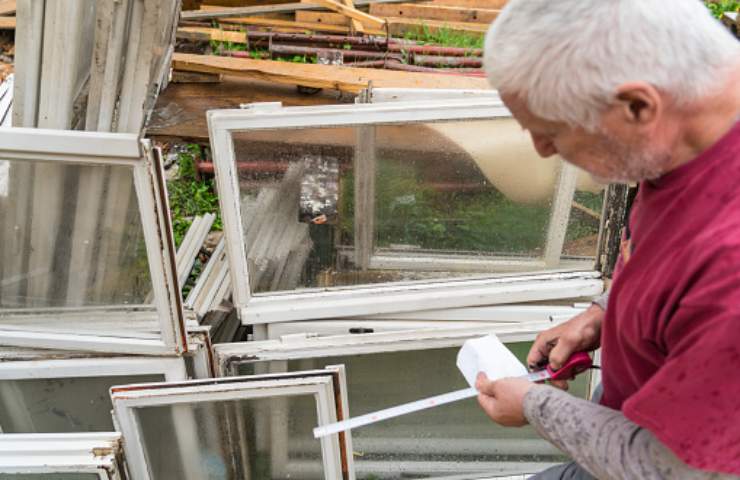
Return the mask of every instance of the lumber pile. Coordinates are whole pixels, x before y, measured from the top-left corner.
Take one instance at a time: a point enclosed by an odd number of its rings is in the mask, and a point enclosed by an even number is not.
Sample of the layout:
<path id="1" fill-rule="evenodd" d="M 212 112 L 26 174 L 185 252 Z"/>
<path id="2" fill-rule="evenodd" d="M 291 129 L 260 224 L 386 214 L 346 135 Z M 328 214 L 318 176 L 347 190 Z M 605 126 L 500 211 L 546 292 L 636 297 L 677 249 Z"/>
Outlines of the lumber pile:
<path id="1" fill-rule="evenodd" d="M 482 37 L 507 0 L 430 0 L 423 2 L 396 0 L 301 0 L 269 3 L 244 2 L 239 6 L 223 6 L 222 2 L 202 2 L 197 9 L 183 11 L 177 34 L 180 43 L 191 45 L 174 56 L 174 67 L 177 72 L 185 72 L 192 78 L 213 79 L 225 74 L 316 88 L 334 89 L 355 94 L 369 85 L 417 88 L 486 88 L 482 70 Z"/>

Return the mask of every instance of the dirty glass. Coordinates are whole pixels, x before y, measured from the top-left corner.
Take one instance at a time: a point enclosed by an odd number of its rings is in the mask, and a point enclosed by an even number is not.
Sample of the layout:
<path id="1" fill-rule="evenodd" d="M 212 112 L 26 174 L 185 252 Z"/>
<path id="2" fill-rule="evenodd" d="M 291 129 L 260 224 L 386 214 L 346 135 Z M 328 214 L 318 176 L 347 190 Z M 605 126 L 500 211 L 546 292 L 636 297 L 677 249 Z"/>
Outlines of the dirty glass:
<path id="1" fill-rule="evenodd" d="M 559 170 L 558 159 L 539 159 L 527 134 L 510 118 L 492 120 L 347 127 L 303 128 L 241 132 L 233 134 L 244 233 L 252 291 L 256 293 L 434 279 L 541 269 L 533 262 L 543 257 L 553 198 Z M 589 181 L 582 181 L 578 188 L 592 188 Z"/>
<path id="2" fill-rule="evenodd" d="M 115 385 L 164 381 L 164 375 L 139 375 L 133 376 L 84 377 L 73 378 L 0 380 L 0 427 L 4 433 L 69 433 L 98 431 L 103 432 L 115 431 L 111 415 L 112 405 L 109 394 L 110 387 Z"/>
<path id="3" fill-rule="evenodd" d="M 476 399 L 469 399 L 352 430 L 357 479 L 379 479 L 429 477 L 471 473 L 510 475 L 537 472 L 554 463 L 564 460 L 560 452 L 539 437 L 531 427 L 505 428 L 493 424 L 478 406 Z M 468 386 L 456 366 L 457 347 L 451 348 L 394 352 L 295 360 L 288 362 L 288 370 L 293 371 L 343 364 L 346 369 L 350 416 L 357 416 L 384 408 L 463 388 Z M 571 385 L 570 392 L 584 398 L 587 390 L 587 376 L 581 376 Z M 521 361 L 525 358 L 531 343 L 524 342 L 507 345 Z M 243 363 L 236 374 L 251 374 L 260 363 Z"/>
<path id="4" fill-rule="evenodd" d="M 0 480 L 100 480 L 100 476 L 92 473 L 40 473 L 36 474 L 18 473 L 0 473 Z"/>
<path id="5" fill-rule="evenodd" d="M 575 193 L 572 205 L 561 259 L 566 266 L 568 262 L 581 261 L 589 261 L 591 265 L 597 254 L 599 233 L 604 197 L 604 187 L 586 178 L 586 173 L 580 175 L 580 182 L 585 188 Z"/>
<path id="6" fill-rule="evenodd" d="M 152 480 L 168 480 L 174 478 L 185 480 L 240 480 L 248 477 L 257 480 L 277 480 L 281 479 L 310 480 L 324 478 L 320 440 L 313 439 L 312 430 L 318 425 L 316 399 L 311 395 L 194 403 L 136 408 L 135 412 L 142 431 L 142 439 Z"/>
<path id="7" fill-rule="evenodd" d="M 0 189 L 0 309 L 60 307 L 83 307 L 151 303 L 151 281 L 138 203 L 134 188 L 132 167 L 122 166 L 103 166 L 60 164 L 45 162 L 8 161 L 8 182 L 5 189 Z"/>

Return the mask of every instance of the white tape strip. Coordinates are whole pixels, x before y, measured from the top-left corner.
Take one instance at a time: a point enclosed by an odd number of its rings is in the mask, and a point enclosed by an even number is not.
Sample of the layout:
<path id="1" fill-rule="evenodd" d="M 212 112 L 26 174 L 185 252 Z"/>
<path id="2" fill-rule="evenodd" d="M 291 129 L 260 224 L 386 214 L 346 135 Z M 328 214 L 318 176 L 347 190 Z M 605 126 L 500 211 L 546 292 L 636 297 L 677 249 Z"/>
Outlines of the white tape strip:
<path id="1" fill-rule="evenodd" d="M 467 388 L 440 395 L 419 400 L 378 411 L 335 423 L 317 427 L 313 431 L 315 438 L 319 438 L 344 431 L 371 424 L 399 416 L 477 396 L 479 392 L 474 388 Z M 550 376 L 546 369 L 525 375 L 521 377 L 530 381 L 535 382 L 547 380 Z"/>

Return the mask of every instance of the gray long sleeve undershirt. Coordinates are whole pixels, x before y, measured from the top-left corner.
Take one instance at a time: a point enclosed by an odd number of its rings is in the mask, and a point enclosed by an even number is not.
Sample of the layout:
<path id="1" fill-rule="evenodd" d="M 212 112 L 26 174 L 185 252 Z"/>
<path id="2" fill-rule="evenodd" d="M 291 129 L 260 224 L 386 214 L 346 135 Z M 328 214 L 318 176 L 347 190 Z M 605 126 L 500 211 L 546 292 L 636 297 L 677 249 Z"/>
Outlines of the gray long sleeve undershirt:
<path id="1" fill-rule="evenodd" d="M 536 385 L 524 397 L 524 415 L 540 434 L 568 455 L 582 467 L 600 480 L 619 479 L 648 479 L 727 480 L 740 478 L 733 475 L 706 472 L 689 467 L 678 458 L 649 431 L 627 419 L 621 412 L 576 397 L 550 386 Z"/>

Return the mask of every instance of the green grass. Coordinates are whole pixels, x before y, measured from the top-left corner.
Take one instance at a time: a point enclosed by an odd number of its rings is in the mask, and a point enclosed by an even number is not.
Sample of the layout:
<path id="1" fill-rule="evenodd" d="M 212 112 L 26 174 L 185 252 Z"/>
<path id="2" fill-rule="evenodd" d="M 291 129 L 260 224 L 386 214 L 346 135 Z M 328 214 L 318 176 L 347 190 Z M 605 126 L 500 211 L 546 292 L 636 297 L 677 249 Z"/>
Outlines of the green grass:
<path id="1" fill-rule="evenodd" d="M 470 48 L 483 48 L 484 37 L 481 35 L 475 35 L 455 30 L 445 27 L 440 28 L 433 31 L 426 25 L 422 25 L 421 31 L 415 32 L 409 31 L 404 34 L 404 39 L 414 41 L 422 45 L 431 44 L 449 47 Z"/>
<path id="2" fill-rule="evenodd" d="M 196 174 L 195 158 L 203 155 L 200 146 L 195 144 L 188 144 L 186 152 L 179 153 L 177 162 L 179 170 L 176 178 L 169 181 L 167 185 L 176 246 L 179 246 L 192 222 L 194 216 L 215 212 L 216 216 L 212 229 L 221 231 L 222 227 L 218 198 L 214 190 L 214 179 L 199 179 Z"/>
<path id="3" fill-rule="evenodd" d="M 740 11 L 740 1 L 734 0 L 722 0 L 716 3 L 712 2 L 705 2 L 705 3 L 711 12 L 713 16 L 717 18 L 721 18 L 725 12 L 735 12 Z"/>

